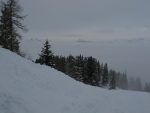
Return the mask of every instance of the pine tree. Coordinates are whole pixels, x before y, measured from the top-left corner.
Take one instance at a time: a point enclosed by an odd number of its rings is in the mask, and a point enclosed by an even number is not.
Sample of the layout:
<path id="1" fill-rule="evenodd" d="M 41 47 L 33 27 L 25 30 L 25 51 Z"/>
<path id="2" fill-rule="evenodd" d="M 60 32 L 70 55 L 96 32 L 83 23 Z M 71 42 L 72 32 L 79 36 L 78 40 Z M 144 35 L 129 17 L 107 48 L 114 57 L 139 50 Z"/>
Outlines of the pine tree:
<path id="1" fill-rule="evenodd" d="M 104 66 L 102 77 L 102 85 L 105 86 L 108 84 L 108 68 L 106 63 Z"/>
<path id="2" fill-rule="evenodd" d="M 62 56 L 54 56 L 53 60 L 54 58 L 53 62 L 54 60 L 53 64 L 54 62 L 54 68 L 57 69 L 57 70 L 62 72 L 66 74 L 66 58 Z"/>
<path id="3" fill-rule="evenodd" d="M 150 83 L 145 83 L 144 90 L 144 91 L 149 92 L 150 92 Z"/>
<path id="4" fill-rule="evenodd" d="M 94 58 L 90 57 L 88 57 L 87 62 L 87 77 L 85 82 L 86 82 L 91 85 L 97 86 L 98 83 L 97 82 L 96 69 L 96 60 Z"/>
<path id="5" fill-rule="evenodd" d="M 78 79 L 76 80 L 83 81 L 84 71 L 85 73 L 84 66 L 84 57 L 81 55 L 77 56 L 75 58 L 75 67 L 74 65 L 75 69 L 75 77 Z"/>
<path id="6" fill-rule="evenodd" d="M 1 8 L 0 25 L 0 44 L 2 47 L 10 50 L 17 53 L 20 53 L 19 46 L 19 40 L 21 37 L 21 36 L 18 32 L 18 28 L 24 30 L 25 32 L 25 26 L 22 25 L 21 21 L 26 17 L 21 15 L 22 9 L 20 5 L 19 5 L 17 0 L 9 0 L 6 2 L 1 2 Z"/>
<path id="7" fill-rule="evenodd" d="M 54 67 L 53 58 L 53 54 L 50 48 L 51 48 L 51 47 L 48 40 L 46 40 L 46 41 L 43 48 L 42 49 L 41 54 L 38 56 L 40 56 L 39 59 L 36 60 L 36 63 L 44 64 L 49 66 Z"/>
<path id="8" fill-rule="evenodd" d="M 109 89 L 116 89 L 116 75 L 115 71 L 111 70 L 110 69 L 110 74 L 109 72 L 110 78 Z"/>
<path id="9" fill-rule="evenodd" d="M 124 89 L 128 89 L 128 81 L 126 71 L 124 74 L 123 72 L 122 81 L 122 88 Z"/>
<path id="10" fill-rule="evenodd" d="M 66 67 L 65 69 L 66 65 L 66 58 L 61 56 L 60 55 L 60 60 L 59 61 L 61 62 L 58 62 L 59 68 L 60 66 L 60 71 L 66 73 Z"/>
<path id="11" fill-rule="evenodd" d="M 75 62 L 75 58 L 71 55 L 69 55 L 66 59 L 66 74 L 72 76 L 73 78 L 74 74 L 74 69 L 75 71 L 74 67 L 75 63 L 73 62 Z"/>
<path id="12" fill-rule="evenodd" d="M 88 58 L 86 56 L 84 59 L 83 72 L 82 76 L 83 82 L 83 83 L 87 84 L 88 82 L 88 77 L 87 72 L 88 74 L 87 70 L 88 72 L 87 66 Z"/>
<path id="13" fill-rule="evenodd" d="M 136 90 L 138 91 L 142 91 L 142 85 L 141 80 L 138 76 L 136 79 Z"/>
<path id="14" fill-rule="evenodd" d="M 101 71 L 102 73 L 101 67 L 99 61 L 97 63 L 97 78 L 98 86 L 100 86 L 101 78 Z"/>

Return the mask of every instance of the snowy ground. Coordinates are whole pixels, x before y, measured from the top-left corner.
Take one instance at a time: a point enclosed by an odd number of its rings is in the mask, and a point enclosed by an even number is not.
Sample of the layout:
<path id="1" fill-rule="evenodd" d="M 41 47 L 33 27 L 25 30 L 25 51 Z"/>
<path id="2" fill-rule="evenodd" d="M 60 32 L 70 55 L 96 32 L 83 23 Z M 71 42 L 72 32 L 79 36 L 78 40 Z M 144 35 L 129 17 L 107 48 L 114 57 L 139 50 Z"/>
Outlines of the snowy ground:
<path id="1" fill-rule="evenodd" d="M 62 73 L 48 67 L 39 65 L 40 64 L 35 64 L 7 50 L 0 48 L 0 113 L 150 113 L 150 94 L 148 93 L 137 92 L 120 90 L 111 90 L 103 89 L 86 85 L 85 85 L 70 78 Z"/>

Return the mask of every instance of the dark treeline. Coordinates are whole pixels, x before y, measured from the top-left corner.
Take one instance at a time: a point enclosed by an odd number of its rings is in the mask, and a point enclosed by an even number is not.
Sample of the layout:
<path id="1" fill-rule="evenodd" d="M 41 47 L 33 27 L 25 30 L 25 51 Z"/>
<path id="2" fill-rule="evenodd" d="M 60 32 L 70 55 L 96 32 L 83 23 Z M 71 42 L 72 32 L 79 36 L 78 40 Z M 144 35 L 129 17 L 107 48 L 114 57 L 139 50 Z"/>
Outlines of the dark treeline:
<path id="1" fill-rule="evenodd" d="M 75 56 L 71 55 L 67 56 L 68 57 L 55 55 L 54 54 L 51 49 L 51 45 L 49 43 L 47 39 L 46 41 L 39 57 L 35 62 L 38 63 L 47 65 L 52 67 L 62 72 L 78 81 L 94 86 L 103 87 L 111 89 L 115 89 L 116 87 L 121 89 L 132 90 L 141 91 L 145 91 L 150 92 L 150 83 L 146 83 L 145 86 L 142 86 L 141 80 L 139 77 L 135 78 L 136 77 L 128 78 L 126 72 L 121 73 L 111 69 L 109 69 L 107 63 L 103 63 L 96 59 L 91 56 L 89 57 L 84 57 L 83 55 Z"/>
<path id="2" fill-rule="evenodd" d="M 143 85 L 140 78 L 138 77 L 134 78 L 136 77 L 132 77 L 128 79 L 128 88 L 129 90 L 142 91 L 150 92 L 150 83 L 147 82 Z"/>
<path id="3" fill-rule="evenodd" d="M 80 81 L 86 84 L 93 85 L 91 86 L 105 87 L 110 89 L 114 89 L 117 87 L 124 89 L 126 89 L 128 88 L 127 77 L 126 73 L 123 73 L 117 72 L 114 70 L 109 70 L 108 67 L 107 63 L 103 63 L 92 57 L 93 56 L 87 57 L 82 56 L 84 55 L 74 56 L 70 55 L 67 57 L 54 55 L 51 49 L 51 47 L 47 39 L 46 41 L 39 57 L 36 61 L 36 63 L 44 64 L 52 67 L 68 75 L 76 80 Z"/>

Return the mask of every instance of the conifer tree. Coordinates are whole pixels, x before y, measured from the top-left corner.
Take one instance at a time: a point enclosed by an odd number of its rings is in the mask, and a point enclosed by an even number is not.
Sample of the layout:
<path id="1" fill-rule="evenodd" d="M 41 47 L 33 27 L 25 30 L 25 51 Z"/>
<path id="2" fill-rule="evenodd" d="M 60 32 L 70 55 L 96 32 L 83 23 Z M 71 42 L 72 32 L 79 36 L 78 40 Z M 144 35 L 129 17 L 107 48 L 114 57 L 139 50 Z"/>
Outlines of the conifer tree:
<path id="1" fill-rule="evenodd" d="M 150 83 L 145 83 L 144 90 L 144 91 L 149 92 L 150 92 Z"/>
<path id="2" fill-rule="evenodd" d="M 101 78 L 101 71 L 102 73 L 101 67 L 99 61 L 97 63 L 97 78 L 98 86 L 100 86 Z"/>
<path id="3" fill-rule="evenodd" d="M 70 75 L 71 76 L 75 75 L 74 74 L 75 69 L 74 68 L 75 63 L 73 62 L 75 62 L 75 58 L 71 55 L 69 55 L 66 59 L 66 74 Z"/>
<path id="4" fill-rule="evenodd" d="M 111 70 L 110 69 L 110 73 L 108 74 L 110 74 L 110 78 L 109 89 L 116 89 L 116 75 L 115 71 Z"/>
<path id="5" fill-rule="evenodd" d="M 122 76 L 122 89 L 128 89 L 128 81 L 126 72 L 124 72 Z"/>
<path id="6" fill-rule="evenodd" d="M 88 58 L 86 56 L 84 59 L 83 69 L 82 80 L 83 78 L 83 83 L 86 83 L 87 85 L 88 79 L 87 72 L 88 74 L 87 70 L 88 72 L 87 67 Z"/>
<path id="7" fill-rule="evenodd" d="M 84 65 L 84 57 L 81 55 L 77 56 L 74 58 L 76 59 L 75 62 L 75 75 L 77 78 L 77 80 L 82 81 L 83 81 L 83 77 L 85 72 Z"/>
<path id="8" fill-rule="evenodd" d="M 105 86 L 108 84 L 108 68 L 106 63 L 104 66 L 102 78 L 102 85 Z"/>
<path id="9" fill-rule="evenodd" d="M 142 91 L 142 85 L 141 80 L 138 76 L 136 79 L 136 90 L 141 91 Z"/>
<path id="10" fill-rule="evenodd" d="M 22 19 L 23 21 L 24 19 L 26 17 L 21 15 L 22 9 L 22 8 L 19 4 L 17 0 L 9 0 L 5 2 L 3 0 L 1 3 L 1 8 L 0 25 L 0 44 L 2 47 L 10 50 L 17 53 L 20 53 L 19 46 L 19 40 L 21 37 L 21 36 L 18 31 L 18 28 L 24 31 L 26 30 L 22 23 L 21 24 Z"/>
<path id="11" fill-rule="evenodd" d="M 42 49 L 41 54 L 38 56 L 40 56 L 39 59 L 36 60 L 36 63 L 44 64 L 49 66 L 54 67 L 53 58 L 53 54 L 51 48 L 51 47 L 48 40 L 46 40 L 46 41 L 43 48 Z"/>
<path id="12" fill-rule="evenodd" d="M 67 74 L 66 71 L 66 58 L 62 56 L 54 56 L 54 68 L 66 74 Z"/>
<path id="13" fill-rule="evenodd" d="M 87 81 L 86 81 L 88 84 L 96 86 L 98 83 L 97 82 L 96 69 L 96 63 L 94 58 L 90 57 L 88 57 L 87 62 Z"/>

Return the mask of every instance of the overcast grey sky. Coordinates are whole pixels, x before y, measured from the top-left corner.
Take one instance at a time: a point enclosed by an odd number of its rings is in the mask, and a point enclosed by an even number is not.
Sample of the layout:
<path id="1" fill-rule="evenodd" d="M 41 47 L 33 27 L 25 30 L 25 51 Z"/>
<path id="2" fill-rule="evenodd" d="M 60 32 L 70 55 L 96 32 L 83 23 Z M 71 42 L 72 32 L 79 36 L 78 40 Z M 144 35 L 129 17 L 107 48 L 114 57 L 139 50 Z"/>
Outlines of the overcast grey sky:
<path id="1" fill-rule="evenodd" d="M 74 40 L 78 39 L 97 40 L 120 39 L 143 38 L 150 38 L 150 0 L 20 0 L 20 4 L 24 7 L 24 13 L 28 15 L 25 22 L 29 30 L 24 36 L 27 38 L 48 38 L 54 40 Z"/>

